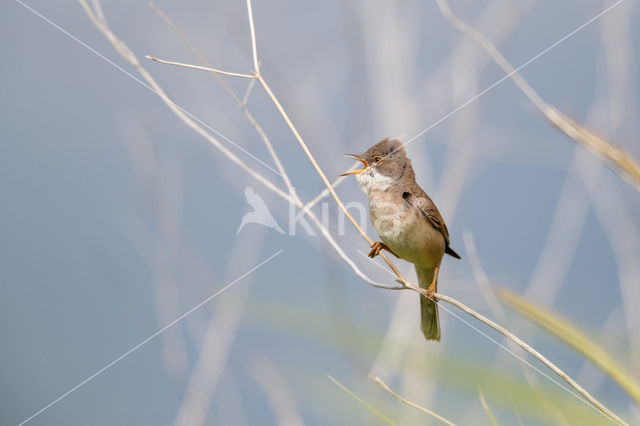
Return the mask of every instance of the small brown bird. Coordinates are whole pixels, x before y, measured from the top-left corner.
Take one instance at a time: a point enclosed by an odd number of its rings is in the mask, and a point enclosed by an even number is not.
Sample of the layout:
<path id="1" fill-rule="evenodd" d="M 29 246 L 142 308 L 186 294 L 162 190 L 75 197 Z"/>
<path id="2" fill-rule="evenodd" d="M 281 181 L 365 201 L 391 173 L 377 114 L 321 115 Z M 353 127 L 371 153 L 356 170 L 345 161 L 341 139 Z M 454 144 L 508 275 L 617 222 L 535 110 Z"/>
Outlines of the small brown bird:
<path id="1" fill-rule="evenodd" d="M 342 174 L 345 175 L 354 174 L 360 186 L 369 199 L 370 216 L 373 227 L 383 242 L 373 242 L 369 257 L 376 257 L 383 248 L 396 256 L 414 264 L 420 287 L 427 289 L 427 294 L 431 297 L 437 290 L 437 281 L 439 268 L 442 258 L 445 253 L 459 259 L 461 258 L 450 246 L 448 230 L 443 219 L 434 203 L 415 181 L 415 173 L 401 141 L 386 138 L 360 155 L 346 155 L 363 162 L 364 168 Z M 421 329 L 426 339 L 439 341 L 441 336 L 436 302 L 421 297 Z"/>

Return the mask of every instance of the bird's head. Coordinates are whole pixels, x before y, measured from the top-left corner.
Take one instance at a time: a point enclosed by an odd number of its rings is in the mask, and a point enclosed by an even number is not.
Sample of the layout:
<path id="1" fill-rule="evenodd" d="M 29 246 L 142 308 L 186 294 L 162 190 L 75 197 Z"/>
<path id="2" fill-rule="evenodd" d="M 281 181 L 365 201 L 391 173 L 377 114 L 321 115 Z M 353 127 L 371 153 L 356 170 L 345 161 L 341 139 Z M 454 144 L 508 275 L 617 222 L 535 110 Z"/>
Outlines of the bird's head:
<path id="1" fill-rule="evenodd" d="M 345 154 L 345 156 L 350 157 L 362 162 L 363 168 L 345 173 L 341 176 L 354 175 L 364 192 L 368 194 L 372 191 L 385 191 L 397 184 L 402 179 L 409 178 L 414 180 L 414 173 L 412 168 L 410 159 L 406 156 L 406 152 L 401 141 L 386 138 L 359 155 Z"/>

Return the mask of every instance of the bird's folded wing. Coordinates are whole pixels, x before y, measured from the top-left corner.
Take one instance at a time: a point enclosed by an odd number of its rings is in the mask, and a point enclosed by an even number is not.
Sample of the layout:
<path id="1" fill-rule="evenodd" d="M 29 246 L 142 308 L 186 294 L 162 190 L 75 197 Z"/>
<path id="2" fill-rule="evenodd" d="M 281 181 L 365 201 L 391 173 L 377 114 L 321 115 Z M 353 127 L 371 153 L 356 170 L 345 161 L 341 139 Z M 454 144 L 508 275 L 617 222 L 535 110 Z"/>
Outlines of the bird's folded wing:
<path id="1" fill-rule="evenodd" d="M 449 247 L 450 243 L 448 230 L 444 221 L 433 201 L 423 192 L 420 194 L 414 194 L 410 192 L 403 192 L 403 197 L 409 204 L 418 209 L 431 224 L 436 229 L 443 235 L 445 242 L 445 247 Z"/>

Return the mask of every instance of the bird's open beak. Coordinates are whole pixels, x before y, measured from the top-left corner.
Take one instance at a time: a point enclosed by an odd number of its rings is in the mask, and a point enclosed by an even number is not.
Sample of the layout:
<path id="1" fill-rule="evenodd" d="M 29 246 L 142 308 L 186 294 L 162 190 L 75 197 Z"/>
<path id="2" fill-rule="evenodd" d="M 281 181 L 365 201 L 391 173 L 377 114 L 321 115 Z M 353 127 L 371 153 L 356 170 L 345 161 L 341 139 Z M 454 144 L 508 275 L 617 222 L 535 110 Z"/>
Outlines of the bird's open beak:
<path id="1" fill-rule="evenodd" d="M 364 167 L 362 169 L 346 172 L 340 175 L 341 176 L 353 175 L 362 173 L 364 171 L 369 167 L 369 164 L 364 160 L 358 156 L 357 155 L 349 154 L 343 154 L 343 156 L 352 158 L 362 162 Z"/>

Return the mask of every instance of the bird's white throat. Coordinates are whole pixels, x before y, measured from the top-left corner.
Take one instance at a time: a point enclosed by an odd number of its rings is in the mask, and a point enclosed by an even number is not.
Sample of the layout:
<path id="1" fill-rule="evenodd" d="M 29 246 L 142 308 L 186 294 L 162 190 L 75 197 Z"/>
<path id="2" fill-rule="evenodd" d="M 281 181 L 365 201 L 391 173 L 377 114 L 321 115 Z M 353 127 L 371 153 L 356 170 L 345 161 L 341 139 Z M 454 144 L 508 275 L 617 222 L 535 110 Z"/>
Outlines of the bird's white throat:
<path id="1" fill-rule="evenodd" d="M 385 191 L 390 188 L 392 182 L 392 178 L 383 175 L 379 173 L 372 169 L 368 169 L 363 172 L 356 175 L 356 179 L 362 190 L 368 196 L 371 192 L 380 191 Z"/>

